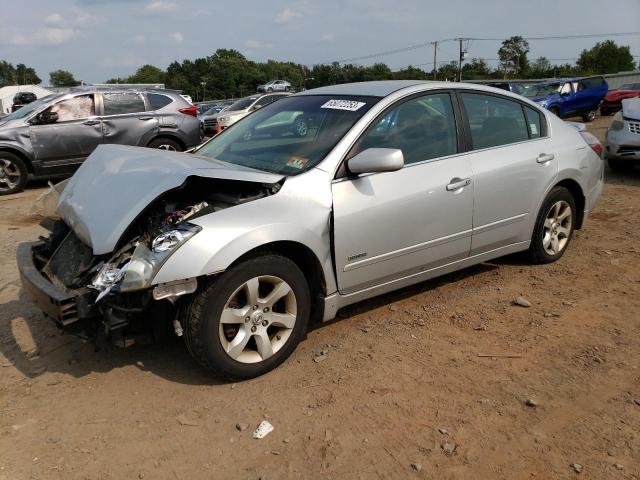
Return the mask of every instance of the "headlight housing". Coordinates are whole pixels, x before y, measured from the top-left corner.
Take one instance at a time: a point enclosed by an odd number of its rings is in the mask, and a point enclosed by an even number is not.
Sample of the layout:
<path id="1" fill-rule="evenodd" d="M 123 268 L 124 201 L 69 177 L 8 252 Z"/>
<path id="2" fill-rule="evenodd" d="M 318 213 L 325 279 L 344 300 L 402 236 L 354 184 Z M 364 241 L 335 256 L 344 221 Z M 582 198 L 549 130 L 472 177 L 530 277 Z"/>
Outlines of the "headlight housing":
<path id="1" fill-rule="evenodd" d="M 130 291 L 144 289 L 150 286 L 153 279 L 161 267 L 172 254 L 183 244 L 201 230 L 201 227 L 190 223 L 183 223 L 170 230 L 161 233 L 152 241 L 150 249 L 146 244 L 141 242 L 134 250 L 119 287 L 119 291 Z"/>

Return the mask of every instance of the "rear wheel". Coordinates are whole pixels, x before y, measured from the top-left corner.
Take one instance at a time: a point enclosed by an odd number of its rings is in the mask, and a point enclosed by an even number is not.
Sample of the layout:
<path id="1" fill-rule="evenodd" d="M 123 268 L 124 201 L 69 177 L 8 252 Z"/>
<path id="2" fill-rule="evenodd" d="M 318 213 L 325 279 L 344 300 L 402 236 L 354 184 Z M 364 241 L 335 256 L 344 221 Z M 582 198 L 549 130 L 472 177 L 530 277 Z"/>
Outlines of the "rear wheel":
<path id="1" fill-rule="evenodd" d="M 550 191 L 539 212 L 534 229 L 528 254 L 532 263 L 539 264 L 551 263 L 561 258 L 568 246 L 573 235 L 576 210 L 575 201 L 571 193 L 565 187 L 555 187 Z"/>
<path id="2" fill-rule="evenodd" d="M 8 152 L 0 151 L 0 195 L 6 195 L 16 193 L 23 190 L 28 178 L 28 171 L 24 162 L 20 157 Z"/>
<path id="3" fill-rule="evenodd" d="M 182 152 L 183 150 L 182 146 L 179 143 L 172 139 L 166 138 L 157 138 L 149 143 L 148 148 L 154 148 L 164 150 Z"/>
<path id="4" fill-rule="evenodd" d="M 607 161 L 609 166 L 613 171 L 621 173 L 627 173 L 634 169 L 634 161 L 614 159 L 609 158 Z"/>
<path id="5" fill-rule="evenodd" d="M 218 375 L 228 379 L 248 379 L 264 374 L 281 364 L 293 351 L 305 334 L 310 310 L 310 290 L 303 273 L 290 259 L 277 255 L 265 255 L 240 263 L 230 269 L 196 295 L 186 310 L 183 325 L 186 344 L 193 357 L 203 366 Z"/>

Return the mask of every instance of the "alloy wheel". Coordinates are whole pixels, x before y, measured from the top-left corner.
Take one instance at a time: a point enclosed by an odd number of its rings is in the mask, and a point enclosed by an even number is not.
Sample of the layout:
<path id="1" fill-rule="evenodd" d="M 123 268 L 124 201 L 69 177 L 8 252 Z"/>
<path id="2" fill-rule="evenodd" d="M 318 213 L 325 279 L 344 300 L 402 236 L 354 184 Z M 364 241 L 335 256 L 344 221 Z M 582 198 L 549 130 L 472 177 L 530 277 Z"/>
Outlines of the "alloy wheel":
<path id="1" fill-rule="evenodd" d="M 21 177 L 21 172 L 19 167 L 15 163 L 8 159 L 0 159 L 0 191 L 8 191 L 12 190 L 20 183 Z"/>
<path id="2" fill-rule="evenodd" d="M 554 256 L 563 251 L 567 244 L 571 235 L 572 223 L 572 212 L 571 207 L 568 202 L 561 200 L 552 205 L 545 218 L 543 229 L 543 236 L 542 241 L 545 252 L 549 255 Z"/>
<path id="3" fill-rule="evenodd" d="M 161 144 L 156 147 L 158 149 L 170 151 L 177 151 L 175 147 L 173 145 L 169 144 Z"/>
<path id="4" fill-rule="evenodd" d="M 219 338 L 225 352 L 233 359 L 242 363 L 256 363 L 266 360 L 278 352 L 287 342 L 295 325 L 297 317 L 297 302 L 292 287 L 286 282 L 277 276 L 259 276 L 250 279 L 236 289 L 226 302 L 221 314 L 219 328 Z"/>

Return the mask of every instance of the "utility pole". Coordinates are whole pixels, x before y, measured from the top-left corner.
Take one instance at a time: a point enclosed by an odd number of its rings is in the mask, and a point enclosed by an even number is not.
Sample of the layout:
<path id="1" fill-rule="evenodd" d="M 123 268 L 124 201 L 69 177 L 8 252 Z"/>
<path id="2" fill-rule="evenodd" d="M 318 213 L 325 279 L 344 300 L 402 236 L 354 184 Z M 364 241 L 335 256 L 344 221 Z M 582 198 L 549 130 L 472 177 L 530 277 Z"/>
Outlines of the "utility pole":
<path id="1" fill-rule="evenodd" d="M 438 41 L 435 41 L 430 43 L 434 46 L 433 62 L 433 80 L 437 80 L 437 55 Z"/>
<path id="2" fill-rule="evenodd" d="M 459 44 L 459 76 L 458 81 L 461 82 L 462 80 L 462 69 L 463 53 L 463 49 L 462 44 L 464 39 L 462 38 L 458 38 Z"/>

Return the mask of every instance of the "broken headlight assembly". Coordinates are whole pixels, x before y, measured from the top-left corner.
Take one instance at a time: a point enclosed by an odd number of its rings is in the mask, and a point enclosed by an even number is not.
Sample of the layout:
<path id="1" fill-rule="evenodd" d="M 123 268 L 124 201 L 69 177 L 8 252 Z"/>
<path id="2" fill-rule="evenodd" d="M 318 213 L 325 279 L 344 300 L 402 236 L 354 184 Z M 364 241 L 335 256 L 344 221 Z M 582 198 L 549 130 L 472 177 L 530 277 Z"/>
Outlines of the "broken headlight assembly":
<path id="1" fill-rule="evenodd" d="M 120 285 L 120 291 L 130 291 L 143 289 L 149 287 L 153 279 L 161 267 L 170 256 L 183 244 L 201 230 L 201 226 L 186 223 L 178 225 L 172 229 L 159 234 L 151 243 L 151 249 L 143 242 L 138 244 L 133 253 L 129 264 Z"/>
<path id="2" fill-rule="evenodd" d="M 138 242 L 130 257 L 119 261 L 106 263 L 102 266 L 94 278 L 91 287 L 100 291 L 96 301 L 97 302 L 114 288 L 121 292 L 140 290 L 150 287 L 151 282 L 161 267 L 171 255 L 183 244 L 201 230 L 200 226 L 187 223 L 183 223 L 161 233 L 152 240 L 150 249 L 146 242 Z"/>

